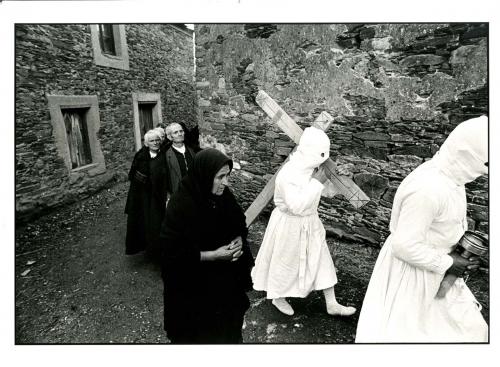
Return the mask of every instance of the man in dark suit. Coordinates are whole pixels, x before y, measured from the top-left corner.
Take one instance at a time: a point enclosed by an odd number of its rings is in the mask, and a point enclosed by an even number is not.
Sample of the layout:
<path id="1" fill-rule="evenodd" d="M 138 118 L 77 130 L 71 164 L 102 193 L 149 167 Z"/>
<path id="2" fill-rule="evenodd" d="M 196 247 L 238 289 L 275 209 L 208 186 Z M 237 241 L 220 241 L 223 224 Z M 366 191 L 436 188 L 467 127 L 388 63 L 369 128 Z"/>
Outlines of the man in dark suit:
<path id="1" fill-rule="evenodd" d="M 195 151 L 184 143 L 185 133 L 181 125 L 177 123 L 172 123 L 166 126 L 165 130 L 167 137 L 172 143 L 171 147 L 166 150 L 165 155 L 166 160 L 167 196 L 167 200 L 177 189 L 181 180 L 192 167 Z"/>

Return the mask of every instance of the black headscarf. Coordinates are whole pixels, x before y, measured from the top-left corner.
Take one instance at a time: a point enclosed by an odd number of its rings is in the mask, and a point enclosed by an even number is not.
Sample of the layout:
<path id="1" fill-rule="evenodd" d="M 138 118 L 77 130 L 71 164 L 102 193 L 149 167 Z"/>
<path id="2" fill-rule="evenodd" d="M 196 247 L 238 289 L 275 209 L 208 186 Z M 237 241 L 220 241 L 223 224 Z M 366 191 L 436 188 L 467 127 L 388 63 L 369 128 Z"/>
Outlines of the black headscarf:
<path id="1" fill-rule="evenodd" d="M 184 143 L 192 148 L 196 152 L 200 151 L 199 136 L 199 129 L 197 125 L 190 129 L 187 126 L 184 122 L 179 122 L 185 133 L 184 139 Z"/>
<path id="2" fill-rule="evenodd" d="M 179 188 L 170 199 L 162 228 L 162 237 L 169 240 L 164 242 L 170 246 L 177 242 L 182 243 L 188 242 L 193 246 L 172 246 L 176 249 L 170 248 L 169 255 L 179 250 L 183 252 L 193 251 L 181 256 L 190 258 L 194 262 L 199 262 L 199 251 L 205 251 L 214 250 L 223 245 L 227 244 L 240 234 L 245 240 L 247 233 L 245 217 L 241 208 L 227 186 L 221 195 L 212 194 L 213 183 L 215 176 L 220 169 L 227 165 L 231 170 L 233 166 L 232 160 L 218 150 L 212 148 L 208 148 L 198 152 L 195 156 L 192 169 L 188 171 L 188 175 L 181 181 Z M 187 241 L 186 236 L 191 238 Z"/>
<path id="3" fill-rule="evenodd" d="M 211 193 L 215 176 L 220 169 L 226 165 L 228 165 L 231 171 L 233 167 L 233 163 L 231 159 L 217 149 L 211 148 L 207 148 L 197 153 L 194 159 L 193 165 L 193 169 L 188 172 L 188 183 L 196 192 L 199 199 L 206 200 L 216 200 L 215 196 Z"/>

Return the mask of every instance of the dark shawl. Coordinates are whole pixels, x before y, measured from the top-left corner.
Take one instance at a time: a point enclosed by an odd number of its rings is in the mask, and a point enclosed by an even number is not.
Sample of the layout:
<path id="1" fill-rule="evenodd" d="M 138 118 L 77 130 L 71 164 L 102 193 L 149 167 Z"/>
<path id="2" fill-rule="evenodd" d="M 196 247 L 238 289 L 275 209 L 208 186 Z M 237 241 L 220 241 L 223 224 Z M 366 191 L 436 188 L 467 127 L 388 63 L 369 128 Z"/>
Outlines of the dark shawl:
<path id="1" fill-rule="evenodd" d="M 165 208 L 165 202 L 160 203 L 153 193 L 160 191 L 155 188 L 155 182 L 160 181 L 153 179 L 158 167 L 164 166 L 161 162 L 163 158 L 163 154 L 158 154 L 155 158 L 151 158 L 147 147 L 142 147 L 135 155 L 128 175 L 130 183 L 125 209 L 127 215 L 127 224 L 126 243 L 125 254 L 135 254 L 148 248 L 154 249 L 157 246 L 161 224 L 164 216 Z"/>
<path id="2" fill-rule="evenodd" d="M 205 320 L 220 315 L 244 314 L 249 305 L 248 298 L 245 292 L 251 289 L 252 285 L 250 271 L 254 263 L 246 240 L 247 230 L 243 212 L 230 190 L 226 188 L 221 196 L 211 195 L 214 176 L 226 163 L 232 170 L 232 161 L 222 153 L 214 149 L 206 149 L 199 152 L 195 157 L 192 169 L 182 181 L 178 190 L 172 197 L 168 205 L 160 236 L 164 250 L 162 265 L 162 272 L 164 283 L 164 304 L 165 328 L 170 338 L 201 328 Z M 240 235 L 244 240 L 243 254 L 236 262 L 224 261 L 200 262 L 200 252 L 214 250 L 228 243 Z"/>

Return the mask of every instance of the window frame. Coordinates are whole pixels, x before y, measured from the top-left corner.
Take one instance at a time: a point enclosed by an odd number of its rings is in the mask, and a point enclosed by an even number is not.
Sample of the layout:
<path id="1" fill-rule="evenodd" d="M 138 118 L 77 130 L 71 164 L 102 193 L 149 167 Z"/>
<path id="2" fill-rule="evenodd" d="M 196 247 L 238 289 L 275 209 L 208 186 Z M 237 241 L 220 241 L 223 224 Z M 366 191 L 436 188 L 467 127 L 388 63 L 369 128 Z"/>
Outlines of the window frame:
<path id="1" fill-rule="evenodd" d="M 112 24 L 115 50 L 116 55 L 112 55 L 104 52 L 101 47 L 99 24 L 90 25 L 92 47 L 93 51 L 94 61 L 96 65 L 108 67 L 125 70 L 129 70 L 129 59 L 125 25 L 121 24 Z M 103 25 L 107 23 L 99 23 Z"/>
<path id="2" fill-rule="evenodd" d="M 102 173 L 106 171 L 105 161 L 97 134 L 100 128 L 100 122 L 98 102 L 97 96 L 59 95 L 54 95 L 46 94 L 47 97 L 54 139 L 57 150 L 64 162 L 68 170 L 70 176 L 79 174 L 81 172 L 86 172 L 91 176 Z M 86 165 L 72 168 L 70 150 L 62 110 L 70 109 L 87 109 L 85 119 L 92 162 Z"/>
<path id="3" fill-rule="evenodd" d="M 155 105 L 152 112 L 153 120 L 153 128 L 157 127 L 162 121 L 161 95 L 162 94 L 158 93 L 132 92 L 133 115 L 134 119 L 134 135 L 135 139 L 136 151 L 138 151 L 142 146 L 143 136 L 141 136 L 140 126 L 140 122 L 139 103 L 154 103 Z"/>

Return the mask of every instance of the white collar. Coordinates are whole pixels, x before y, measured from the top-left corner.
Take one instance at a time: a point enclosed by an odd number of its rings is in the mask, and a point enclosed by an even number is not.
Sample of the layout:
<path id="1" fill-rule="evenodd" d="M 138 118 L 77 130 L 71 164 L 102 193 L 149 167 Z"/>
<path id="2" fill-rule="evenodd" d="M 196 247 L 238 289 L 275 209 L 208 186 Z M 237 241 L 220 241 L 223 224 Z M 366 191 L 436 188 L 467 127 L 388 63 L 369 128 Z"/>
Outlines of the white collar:
<path id="1" fill-rule="evenodd" d="M 177 146 L 172 145 L 172 147 L 182 154 L 185 154 L 186 150 L 186 148 L 184 144 L 181 148 L 175 147 Z"/>

